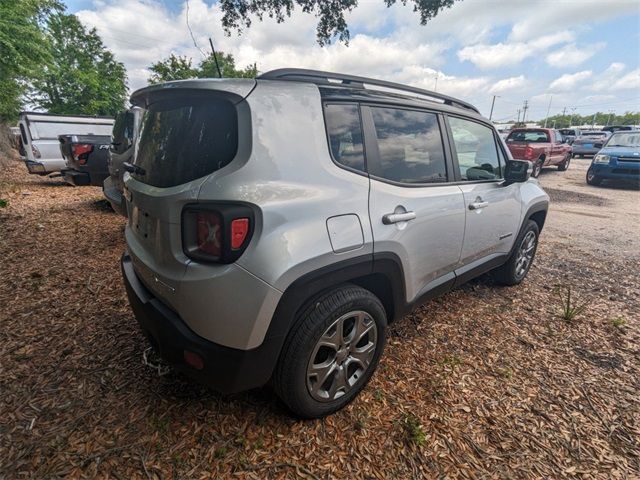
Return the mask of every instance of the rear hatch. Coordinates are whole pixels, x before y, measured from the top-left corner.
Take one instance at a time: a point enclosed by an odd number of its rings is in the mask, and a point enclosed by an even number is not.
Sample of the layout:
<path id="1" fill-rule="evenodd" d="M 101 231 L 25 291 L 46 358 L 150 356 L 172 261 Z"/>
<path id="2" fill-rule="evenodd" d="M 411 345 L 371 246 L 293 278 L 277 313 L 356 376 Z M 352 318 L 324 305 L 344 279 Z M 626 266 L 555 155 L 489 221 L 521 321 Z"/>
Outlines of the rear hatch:
<path id="1" fill-rule="evenodd" d="M 132 95 L 132 102 L 144 109 L 137 149 L 131 173 L 125 174 L 125 196 L 128 202 L 129 221 L 125 232 L 128 247 L 137 273 L 149 289 L 172 306 L 189 259 L 182 251 L 181 215 L 184 206 L 197 200 L 200 187 L 209 175 L 221 169 L 233 161 L 238 149 L 238 120 L 236 104 L 252 91 L 255 80 L 194 80 L 166 84 L 146 88 Z"/>
<path id="2" fill-rule="evenodd" d="M 58 137 L 60 144 L 60 151 L 65 160 L 67 167 L 78 170 L 86 169 L 90 156 L 94 159 L 102 158 L 106 161 L 106 149 L 110 142 L 111 137 L 108 135 L 61 135 Z"/>

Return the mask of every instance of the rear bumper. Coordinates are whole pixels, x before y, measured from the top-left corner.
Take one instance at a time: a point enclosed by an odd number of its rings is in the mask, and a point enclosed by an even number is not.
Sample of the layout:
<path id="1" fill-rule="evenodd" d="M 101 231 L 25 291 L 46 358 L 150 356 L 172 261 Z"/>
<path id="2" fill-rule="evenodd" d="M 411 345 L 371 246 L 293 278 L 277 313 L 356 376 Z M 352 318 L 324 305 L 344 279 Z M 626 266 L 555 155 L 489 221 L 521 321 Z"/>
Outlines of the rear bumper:
<path id="1" fill-rule="evenodd" d="M 603 164 L 592 164 L 590 168 L 596 176 L 605 179 L 611 179 L 636 181 L 640 180 L 640 163 L 636 164 L 626 165 L 616 164 L 618 165 Z"/>
<path id="2" fill-rule="evenodd" d="M 123 216 L 127 216 L 126 206 L 124 200 L 122 193 L 117 187 L 113 181 L 112 177 L 108 177 L 103 183 L 103 193 L 105 197 L 109 202 L 114 210 L 116 212 Z"/>
<path id="3" fill-rule="evenodd" d="M 35 162 L 30 160 L 25 160 L 25 163 L 29 173 L 32 174 L 45 175 L 48 173 L 45 165 L 39 162 Z"/>
<path id="4" fill-rule="evenodd" d="M 129 301 L 136 318 L 142 330 L 162 358 L 181 371 L 200 382 L 209 386 L 223 393 L 232 393 L 246 390 L 264 385 L 270 378 L 278 358 L 282 342 L 280 338 L 266 339 L 259 347 L 249 350 L 243 350 L 226 347 L 207 340 L 194 333 L 177 314 L 162 303 L 145 287 L 136 275 L 130 256 L 125 253 L 121 261 L 122 272 Z M 188 365 L 184 359 L 185 351 L 195 353 L 202 358 L 204 366 L 200 371 Z"/>
<path id="5" fill-rule="evenodd" d="M 79 172 L 75 170 L 62 170 L 62 174 L 65 181 L 66 182 L 74 186 L 87 186 L 91 184 L 91 179 L 89 174 L 85 172 Z"/>

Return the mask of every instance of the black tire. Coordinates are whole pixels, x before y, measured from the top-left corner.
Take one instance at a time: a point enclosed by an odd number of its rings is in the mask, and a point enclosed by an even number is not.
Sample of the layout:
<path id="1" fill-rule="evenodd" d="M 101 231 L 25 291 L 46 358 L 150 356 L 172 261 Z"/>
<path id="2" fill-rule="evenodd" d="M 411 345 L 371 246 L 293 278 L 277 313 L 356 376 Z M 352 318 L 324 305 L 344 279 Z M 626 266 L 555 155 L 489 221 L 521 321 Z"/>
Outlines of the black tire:
<path id="1" fill-rule="evenodd" d="M 586 182 L 590 185 L 597 186 L 601 184 L 603 179 L 594 174 L 593 170 L 591 168 L 587 171 L 586 178 Z"/>
<path id="2" fill-rule="evenodd" d="M 537 248 L 539 235 L 539 228 L 536 222 L 532 220 L 528 220 L 517 237 L 512 253 L 506 263 L 494 270 L 493 275 L 495 280 L 500 283 L 506 285 L 516 285 L 522 282 L 526 276 L 534 260 Z M 519 263 L 523 247 L 530 234 L 529 232 L 533 232 L 534 238 L 534 243 L 530 258 L 524 270 L 519 272 Z"/>
<path id="3" fill-rule="evenodd" d="M 542 169 L 544 163 L 544 159 L 539 159 L 533 164 L 533 168 L 532 172 L 531 177 L 536 178 L 538 178 Z"/>
<path id="4" fill-rule="evenodd" d="M 277 394 L 293 413 L 302 418 L 321 418 L 342 408 L 355 398 L 368 382 L 376 368 L 385 345 L 385 334 L 387 322 L 385 310 L 379 299 L 369 291 L 351 284 L 345 284 L 312 299 L 300 309 L 300 313 L 286 339 L 273 378 L 273 385 Z M 371 320 L 375 323 L 375 340 L 370 337 L 365 338 L 375 348 L 367 367 L 349 377 L 349 368 L 355 364 L 346 363 L 352 356 L 338 358 L 343 349 L 336 351 L 332 361 L 330 352 L 324 362 L 332 363 L 344 362 L 335 368 L 345 372 L 348 380 L 356 379 L 338 398 L 317 399 L 311 391 L 313 374 L 309 375 L 313 354 L 320 355 L 320 349 L 325 348 L 333 353 L 329 347 L 320 347 L 319 341 L 340 319 L 347 317 L 342 323 L 346 325 L 350 312 L 363 312 L 367 314 L 368 328 L 371 328 Z M 330 390 L 337 384 L 340 373 L 335 369 L 319 386 L 319 390 L 325 385 L 331 385 Z M 356 335 L 355 322 L 348 335 Z M 344 336 L 340 336 L 339 342 L 344 344 Z"/>
<path id="5" fill-rule="evenodd" d="M 570 162 L 572 157 L 571 154 L 567 154 L 565 157 L 565 158 L 562 163 L 558 165 L 558 170 L 561 171 L 565 171 L 569 168 Z"/>

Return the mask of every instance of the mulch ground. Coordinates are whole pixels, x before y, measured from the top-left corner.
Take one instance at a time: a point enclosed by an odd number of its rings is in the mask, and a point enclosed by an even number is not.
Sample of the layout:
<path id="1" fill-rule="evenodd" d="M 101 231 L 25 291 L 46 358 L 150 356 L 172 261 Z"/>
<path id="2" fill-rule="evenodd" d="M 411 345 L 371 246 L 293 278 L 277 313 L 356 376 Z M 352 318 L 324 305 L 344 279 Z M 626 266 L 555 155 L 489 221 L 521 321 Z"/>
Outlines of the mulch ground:
<path id="1" fill-rule="evenodd" d="M 71 188 L 59 180 L 28 176 L 22 164 L 14 163 L 0 173 L 0 218 L 0 478 L 110 477 L 117 478 L 543 478 L 640 478 L 640 295 L 638 258 L 598 258 L 588 251 L 568 250 L 544 233 L 533 270 L 521 287 L 497 287 L 487 275 L 420 308 L 390 328 L 387 348 L 378 372 L 364 392 L 343 411 L 319 421 L 299 421 L 291 417 L 269 388 L 232 396 L 222 396 L 173 373 L 160 377 L 140 360 L 147 345 L 128 307 L 119 269 L 125 220 L 110 211 L 99 188 Z M 557 286 L 572 286 L 572 298 L 589 302 L 586 311 L 569 322 L 561 318 Z"/>

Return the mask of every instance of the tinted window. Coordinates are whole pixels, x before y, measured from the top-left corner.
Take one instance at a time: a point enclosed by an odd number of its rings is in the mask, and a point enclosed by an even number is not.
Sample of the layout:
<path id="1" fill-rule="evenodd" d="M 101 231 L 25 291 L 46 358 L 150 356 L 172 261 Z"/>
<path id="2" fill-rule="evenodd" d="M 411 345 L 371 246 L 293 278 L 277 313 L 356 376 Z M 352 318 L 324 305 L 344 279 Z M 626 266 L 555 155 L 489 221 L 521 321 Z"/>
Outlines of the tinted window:
<path id="1" fill-rule="evenodd" d="M 449 121 L 452 132 L 460 172 L 462 180 L 471 181 L 485 180 L 501 178 L 501 170 L 497 147 L 493 130 L 488 127 L 478 123 L 450 116 Z"/>
<path id="2" fill-rule="evenodd" d="M 564 135 L 570 135 L 575 136 L 576 134 L 575 130 L 569 129 L 562 129 L 558 131 Z"/>
<path id="3" fill-rule="evenodd" d="M 345 104 L 329 104 L 325 106 L 325 116 L 330 148 L 333 157 L 335 161 L 345 166 L 365 172 L 365 166 L 363 148 L 363 140 L 359 109 L 357 105 Z"/>
<path id="4" fill-rule="evenodd" d="M 158 101 L 149 106 L 142 121 L 138 153 L 134 163 L 144 169 L 145 173 L 133 175 L 137 179 L 148 184 L 159 187 L 167 187 L 182 184 L 207 175 L 229 164 L 236 154 L 238 145 L 238 123 L 236 110 L 232 103 L 203 94 Z"/>
<path id="5" fill-rule="evenodd" d="M 535 130 L 527 131 L 521 130 L 519 131 L 514 131 L 507 137 L 507 142 L 516 142 L 539 143 L 549 143 L 550 141 L 547 131 Z"/>
<path id="6" fill-rule="evenodd" d="M 111 150 L 116 153 L 123 153 L 130 147 L 133 140 L 134 130 L 134 116 L 132 112 L 126 111 L 117 114 L 113 128 L 112 135 L 112 141 Z"/>
<path id="7" fill-rule="evenodd" d="M 422 183 L 445 182 L 447 178 L 443 145 L 438 119 L 436 114 L 418 111 L 372 107 L 372 111 L 380 157 L 380 164 L 376 172 L 371 172 L 378 176 L 394 181 L 406 183 Z"/>

